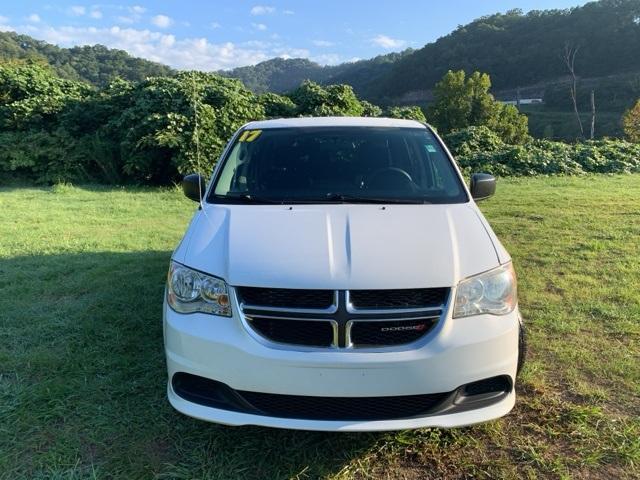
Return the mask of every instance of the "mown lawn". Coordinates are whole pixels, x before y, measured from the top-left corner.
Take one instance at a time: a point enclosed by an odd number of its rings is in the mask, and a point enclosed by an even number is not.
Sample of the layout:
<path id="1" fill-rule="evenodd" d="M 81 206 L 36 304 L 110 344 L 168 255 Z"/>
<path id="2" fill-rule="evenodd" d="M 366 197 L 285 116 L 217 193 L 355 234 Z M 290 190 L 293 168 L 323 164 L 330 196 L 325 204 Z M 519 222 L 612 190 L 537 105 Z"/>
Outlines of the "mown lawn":
<path id="1" fill-rule="evenodd" d="M 165 399 L 165 369 L 162 344 L 161 301 L 169 256 L 185 229 L 195 205 L 173 190 L 56 187 L 52 188 L 0 188 L 0 478 L 217 478 L 221 479 L 324 478 L 639 478 L 640 470 L 640 175 L 604 177 L 500 180 L 497 196 L 481 206 L 513 257 L 519 274 L 521 306 L 529 328 L 530 356 L 518 388 L 519 399 L 513 413 L 498 421 L 459 430 L 428 429 L 381 434 L 334 434 L 217 426 L 194 420 L 174 412 Z"/>

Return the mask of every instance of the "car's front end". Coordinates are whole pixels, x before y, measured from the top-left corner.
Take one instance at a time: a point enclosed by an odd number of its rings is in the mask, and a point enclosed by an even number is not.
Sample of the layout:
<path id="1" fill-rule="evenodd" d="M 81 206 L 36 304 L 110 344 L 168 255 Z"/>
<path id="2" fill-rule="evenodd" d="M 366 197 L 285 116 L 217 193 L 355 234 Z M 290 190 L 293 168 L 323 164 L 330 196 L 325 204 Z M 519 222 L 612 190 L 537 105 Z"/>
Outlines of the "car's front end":
<path id="1" fill-rule="evenodd" d="M 510 259 L 473 202 L 355 201 L 327 197 L 326 201 L 259 201 L 246 195 L 243 201 L 202 203 L 171 262 L 164 305 L 164 331 L 168 373 L 168 398 L 176 410 L 196 418 L 231 425 L 256 425 L 297 429 L 353 431 L 405 429 L 426 426 L 455 427 L 490 420 L 505 415 L 514 405 L 520 329 L 515 276 Z"/>

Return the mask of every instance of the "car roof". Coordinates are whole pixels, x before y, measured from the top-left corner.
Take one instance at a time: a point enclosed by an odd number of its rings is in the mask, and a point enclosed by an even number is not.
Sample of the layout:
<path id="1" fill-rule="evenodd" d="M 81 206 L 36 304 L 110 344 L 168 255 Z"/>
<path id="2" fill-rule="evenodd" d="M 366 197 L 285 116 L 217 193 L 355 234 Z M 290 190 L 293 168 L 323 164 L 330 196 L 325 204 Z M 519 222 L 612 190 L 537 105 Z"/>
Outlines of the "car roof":
<path id="1" fill-rule="evenodd" d="M 425 128 L 424 124 L 414 120 L 377 117 L 301 117 L 299 118 L 285 118 L 250 122 L 244 126 L 248 129 L 291 128 L 318 127 L 383 127 L 406 128 Z"/>

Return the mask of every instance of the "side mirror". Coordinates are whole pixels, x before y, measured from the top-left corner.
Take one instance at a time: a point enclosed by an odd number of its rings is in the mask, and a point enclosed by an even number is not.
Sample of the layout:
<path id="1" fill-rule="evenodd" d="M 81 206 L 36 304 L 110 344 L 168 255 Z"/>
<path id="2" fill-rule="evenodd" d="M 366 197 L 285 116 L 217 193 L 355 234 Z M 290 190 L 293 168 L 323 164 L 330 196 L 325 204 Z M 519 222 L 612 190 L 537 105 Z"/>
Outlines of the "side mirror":
<path id="1" fill-rule="evenodd" d="M 496 178 L 492 175 L 484 173 L 475 173 L 471 175 L 470 189 L 473 199 L 479 201 L 490 197 L 495 194 L 496 186 Z"/>
<path id="2" fill-rule="evenodd" d="M 183 178 L 182 185 L 183 191 L 186 197 L 199 203 L 201 199 L 201 195 L 204 196 L 206 189 L 206 182 L 203 176 L 197 173 L 188 175 Z"/>

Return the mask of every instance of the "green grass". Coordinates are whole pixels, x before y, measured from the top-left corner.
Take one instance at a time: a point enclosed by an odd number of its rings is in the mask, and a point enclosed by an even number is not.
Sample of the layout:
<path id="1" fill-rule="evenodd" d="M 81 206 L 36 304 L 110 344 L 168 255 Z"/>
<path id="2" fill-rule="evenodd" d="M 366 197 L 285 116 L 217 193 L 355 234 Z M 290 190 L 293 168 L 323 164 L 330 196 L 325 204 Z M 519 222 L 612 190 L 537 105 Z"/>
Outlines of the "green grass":
<path id="1" fill-rule="evenodd" d="M 640 469 L 640 175 L 500 180 L 497 196 L 481 206 L 513 258 L 519 275 L 521 307 L 529 328 L 530 355 L 518 388 L 518 402 L 513 412 L 501 420 L 474 427 L 454 430 L 427 429 L 380 434 L 337 434 L 226 427 L 197 421 L 174 412 L 166 401 L 161 319 L 163 286 L 170 253 L 183 233 L 195 206 L 174 190 L 55 187 L 0 189 L 0 478 L 217 478 L 221 479 L 326 478 L 638 478 Z"/>

